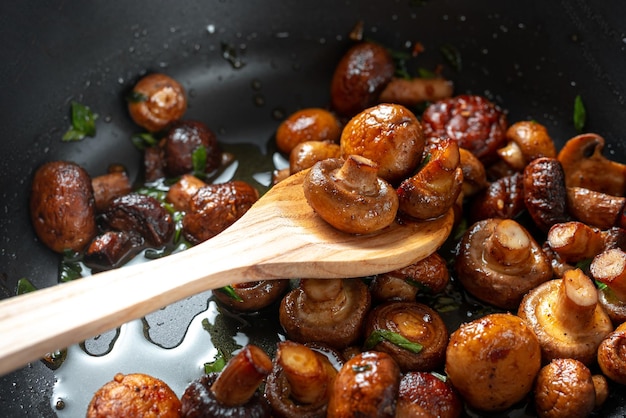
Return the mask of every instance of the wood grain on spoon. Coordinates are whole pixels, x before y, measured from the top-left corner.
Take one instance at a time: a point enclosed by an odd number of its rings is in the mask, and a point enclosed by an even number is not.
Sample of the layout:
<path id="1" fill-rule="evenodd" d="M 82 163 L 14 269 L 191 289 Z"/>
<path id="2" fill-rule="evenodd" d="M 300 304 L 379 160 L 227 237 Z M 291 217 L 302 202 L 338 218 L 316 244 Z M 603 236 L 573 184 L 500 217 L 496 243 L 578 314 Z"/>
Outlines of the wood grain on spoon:
<path id="1" fill-rule="evenodd" d="M 395 223 L 377 234 L 361 236 L 342 233 L 327 224 L 313 212 L 304 197 L 302 183 L 305 172 L 301 172 L 277 184 L 237 222 L 221 234 L 186 251 L 153 261 L 109 271 L 19 296 L 0 302 L 0 375 L 12 371 L 51 352 L 100 334 L 175 302 L 198 293 L 232 284 L 263 279 L 296 278 L 343 278 L 368 276 L 404 267 L 429 255 L 440 247 L 452 229 L 453 213 L 431 221 Z"/>

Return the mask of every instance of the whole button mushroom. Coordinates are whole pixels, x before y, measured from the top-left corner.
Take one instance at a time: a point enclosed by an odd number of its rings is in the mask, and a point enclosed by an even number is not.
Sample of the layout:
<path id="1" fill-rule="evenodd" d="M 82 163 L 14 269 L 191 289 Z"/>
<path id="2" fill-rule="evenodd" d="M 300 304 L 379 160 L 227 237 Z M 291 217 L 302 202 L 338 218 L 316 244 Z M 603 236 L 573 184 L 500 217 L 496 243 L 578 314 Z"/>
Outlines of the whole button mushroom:
<path id="1" fill-rule="evenodd" d="M 404 374 L 400 382 L 399 392 L 396 410 L 396 417 L 422 417 L 457 418 L 462 416 L 463 408 L 463 404 L 457 392 L 450 384 L 434 374 L 429 372 L 409 372 Z"/>
<path id="2" fill-rule="evenodd" d="M 598 349 L 597 356 L 598 364 L 604 375 L 613 381 L 626 386 L 626 323 L 622 323 L 602 341 Z"/>
<path id="3" fill-rule="evenodd" d="M 37 169 L 33 178 L 30 199 L 30 214 L 33 227 L 38 237 L 44 244 L 55 252 L 62 253 L 66 250 L 79 251 L 83 250 L 97 234 L 97 228 L 95 214 L 95 202 L 91 179 L 86 171 L 74 162 L 55 161 L 46 163 Z"/>
<path id="4" fill-rule="evenodd" d="M 498 155 L 512 168 L 517 171 L 523 171 L 524 167 L 531 161 L 536 158 L 543 157 L 549 157 L 553 158 L 557 155 L 554 143 L 544 126 L 534 121 L 521 121 L 510 126 L 507 130 L 505 135 L 508 141 L 506 146 L 497 150 Z"/>
<path id="5" fill-rule="evenodd" d="M 167 130 L 166 134 L 160 145 L 163 151 L 163 168 L 166 175 L 173 177 L 189 173 L 196 169 L 202 172 L 210 172 L 218 168 L 221 163 L 222 154 L 215 135 L 203 122 L 187 120 L 173 123 L 171 127 Z M 204 167 L 194 167 L 194 152 L 201 147 L 205 147 Z"/>
<path id="6" fill-rule="evenodd" d="M 552 278 L 552 266 L 539 245 L 522 225 L 511 219 L 487 219 L 473 224 L 465 233 L 458 247 L 458 253 L 455 266 L 459 280 L 468 292 L 483 301 L 504 309 L 516 309 L 525 293 L 542 283 Z"/>
<path id="7" fill-rule="evenodd" d="M 311 141 L 319 141 L 338 142 L 341 134 L 341 126 L 339 121 L 335 115 L 327 110 L 319 108 L 306 108 L 295 112 L 282 122 L 277 129 L 276 134 L 276 144 L 279 150 L 286 154 L 290 154 L 294 147 L 301 143 Z"/>
<path id="8" fill-rule="evenodd" d="M 378 175 L 390 183 L 395 184 L 412 175 L 422 158 L 425 142 L 421 124 L 413 113 L 405 107 L 400 105 L 383 103 L 364 110 L 352 118 L 343 129 L 340 141 L 341 153 L 342 158 L 346 158 L 350 155 L 360 155 L 374 161 L 378 166 Z"/>
<path id="9" fill-rule="evenodd" d="M 394 222 L 398 208 L 398 198 L 394 189 L 389 183 L 378 177 L 378 166 L 369 159 L 356 155 L 351 155 L 344 161 L 340 159 L 326 159 L 315 164 L 306 175 L 303 183 L 304 193 L 308 203 L 321 218 L 340 231 L 355 234 L 365 234 L 374 232 L 382 229 Z"/>
<path id="10" fill-rule="evenodd" d="M 503 411 L 521 400 L 531 391 L 534 380 L 541 366 L 541 351 L 539 343 L 531 328 L 518 317 L 511 314 L 491 314 L 461 325 L 451 336 L 447 349 L 445 370 L 452 384 L 459 392 L 462 397 L 472 408 L 482 411 Z"/>
<path id="11" fill-rule="evenodd" d="M 136 124 L 151 132 L 156 132 L 163 129 L 173 122 L 181 118 L 184 114 L 187 108 L 187 101 L 184 89 L 181 84 L 172 78 L 164 74 L 157 73 L 147 75 L 138 81 L 132 91 L 129 101 L 128 108 L 131 117 Z"/>
<path id="12" fill-rule="evenodd" d="M 586 365 L 590 365 L 595 361 L 598 347 L 604 338 L 614 329 L 609 317 L 598 302 L 598 292 L 592 281 L 579 269 L 567 270 L 562 279 L 551 280 L 538 286 L 525 295 L 519 307 L 518 314 L 533 330 L 539 340 L 544 361 L 549 361 L 556 358 L 570 358 L 578 360 Z"/>

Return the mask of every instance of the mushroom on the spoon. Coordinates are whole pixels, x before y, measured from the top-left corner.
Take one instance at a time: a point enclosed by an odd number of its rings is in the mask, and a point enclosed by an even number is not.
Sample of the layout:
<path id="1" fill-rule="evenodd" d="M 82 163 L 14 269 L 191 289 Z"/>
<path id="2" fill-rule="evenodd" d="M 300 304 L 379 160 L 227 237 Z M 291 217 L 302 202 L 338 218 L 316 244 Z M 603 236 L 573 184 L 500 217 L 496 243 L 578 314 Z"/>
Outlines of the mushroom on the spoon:
<path id="1" fill-rule="evenodd" d="M 451 212 L 439 218 L 423 222 L 407 221 L 393 224 L 379 232 L 365 235 L 353 235 L 336 230 L 314 213 L 304 197 L 302 182 L 307 171 L 303 171 L 277 184 L 238 221 L 221 234 L 186 251 L 143 264 L 110 271 L 12 298 L 0 302 L 0 374 L 9 372 L 52 351 L 87 339 L 197 293 L 227 285 L 263 279 L 280 279 L 297 277 L 324 278 L 362 277 L 398 269 L 428 256 L 440 247 L 451 231 L 453 220 Z"/>

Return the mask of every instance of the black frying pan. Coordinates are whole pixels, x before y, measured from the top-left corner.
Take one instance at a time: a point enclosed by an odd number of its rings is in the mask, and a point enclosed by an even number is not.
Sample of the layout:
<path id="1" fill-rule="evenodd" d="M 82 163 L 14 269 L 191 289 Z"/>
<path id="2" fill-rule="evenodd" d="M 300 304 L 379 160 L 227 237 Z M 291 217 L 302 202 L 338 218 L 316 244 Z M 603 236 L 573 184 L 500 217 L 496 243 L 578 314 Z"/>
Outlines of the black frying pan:
<path id="1" fill-rule="evenodd" d="M 409 42 L 421 42 L 427 48 L 416 65 L 431 69 L 445 61 L 440 52 L 442 44 L 451 44 L 460 52 L 462 68 L 457 72 L 448 64 L 444 74 L 455 81 L 456 91 L 484 94 L 510 111 L 510 120 L 533 119 L 545 124 L 559 144 L 575 134 L 572 112 L 575 95 L 582 95 L 588 114 L 585 130 L 600 133 L 608 142 L 607 156 L 626 161 L 626 151 L 622 138 L 626 128 L 626 13 L 621 1 L 561 1 L 529 0 L 524 2 L 436 0 L 370 1 L 365 2 L 325 0 L 293 2 L 270 0 L 259 2 L 221 0 L 174 2 L 138 0 L 97 2 L 32 0 L 27 2 L 3 2 L 0 14 L 0 80 L 2 133 L 0 159 L 0 297 L 13 296 L 18 278 L 26 277 L 38 288 L 56 284 L 59 259 L 37 241 L 29 224 L 27 202 L 32 171 L 46 160 L 65 159 L 76 161 L 93 174 L 103 174 L 111 161 L 126 165 L 135 179 L 139 175 L 140 156 L 128 138 L 137 130 L 127 115 L 123 97 L 140 75 L 150 71 L 163 71 L 179 79 L 191 94 L 187 117 L 205 121 L 224 143 L 255 143 L 265 150 L 281 117 L 301 107 L 326 105 L 329 100 L 329 80 L 335 65 L 350 43 L 347 34 L 358 20 L 365 22 L 365 36 L 400 50 Z M 0 378 L 0 410 L 3 416 L 54 416 L 50 401 L 55 374 L 37 361 L 28 367 Z M 68 145 L 59 139 L 69 125 L 69 104 L 72 99 L 87 104 L 99 114 L 96 137 Z M 624 387 L 618 388 L 623 394 L 612 398 L 602 415 L 623 416 L 625 411 Z M 245 65 L 238 70 L 222 56 L 222 45 L 231 46 Z M 157 335 L 165 341 L 188 324 L 172 322 Z"/>

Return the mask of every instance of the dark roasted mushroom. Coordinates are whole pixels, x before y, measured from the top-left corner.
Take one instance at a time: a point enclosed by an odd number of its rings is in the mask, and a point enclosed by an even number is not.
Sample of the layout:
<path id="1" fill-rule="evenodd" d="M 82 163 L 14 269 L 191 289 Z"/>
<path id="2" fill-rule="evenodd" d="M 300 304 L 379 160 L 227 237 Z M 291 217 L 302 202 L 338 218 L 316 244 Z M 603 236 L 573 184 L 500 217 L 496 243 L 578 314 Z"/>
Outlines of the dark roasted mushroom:
<path id="1" fill-rule="evenodd" d="M 355 343 L 361 337 L 364 322 L 370 306 L 370 296 L 367 286 L 359 279 L 301 279 L 299 287 L 289 292 L 282 300 L 279 312 L 279 320 L 289 339 L 303 343 L 313 341 L 325 343 L 337 349 L 341 349 Z"/>
<path id="2" fill-rule="evenodd" d="M 579 269 L 566 271 L 563 278 L 549 281 L 538 286 L 526 294 L 519 307 L 518 314 L 533 330 L 541 344 L 542 358 L 546 362 L 556 358 L 570 358 L 578 360 L 587 365 L 591 365 L 596 356 L 597 349 L 601 342 L 613 329 L 610 318 L 599 304 L 597 291 L 592 281 Z"/>
<path id="3" fill-rule="evenodd" d="M 541 157 L 533 160 L 525 167 L 523 179 L 523 189 L 525 206 L 534 222 L 542 231 L 547 232 L 552 225 L 570 220 L 566 205 L 567 199 L 567 191 L 565 187 L 564 174 L 561 165 L 556 158 Z"/>
<path id="4" fill-rule="evenodd" d="M 209 173 L 215 170 L 220 166 L 222 159 L 222 153 L 215 135 L 203 122 L 187 120 L 174 123 L 167 131 L 163 140 L 159 145 L 163 151 L 163 168 L 166 175 L 172 177 L 196 171 Z M 194 154 L 200 148 L 204 148 L 203 158 L 196 158 L 194 161 Z"/>
<path id="5" fill-rule="evenodd" d="M 455 389 L 448 383 L 431 373 L 425 372 L 409 372 L 404 374 L 400 382 L 399 392 L 396 410 L 396 417 L 423 417 L 456 418 L 460 417 L 463 411 L 463 404 L 461 399 Z"/>
<path id="6" fill-rule="evenodd" d="M 173 122 L 180 119 L 184 114 L 187 108 L 187 101 L 184 89 L 181 84 L 172 78 L 164 74 L 155 73 L 147 75 L 138 81 L 134 87 L 130 96 L 128 106 L 129 113 L 134 122 L 140 126 L 151 132 L 160 131 Z"/>
<path id="7" fill-rule="evenodd" d="M 340 159 L 329 159 L 321 161 L 315 164 L 306 175 L 303 185 L 305 198 L 309 204 L 320 217 L 337 229 L 344 232 L 356 234 L 365 234 L 381 230 L 394 222 L 398 208 L 398 198 L 392 186 L 377 175 L 377 165 L 366 158 L 356 155 L 351 155 L 344 161 Z"/>
<path id="8" fill-rule="evenodd" d="M 119 373 L 114 376 L 113 380 L 104 385 L 96 391 L 88 406 L 86 418 L 143 418 L 149 416 L 163 418 L 181 418 L 181 402 L 171 388 L 164 382 L 159 379 L 145 374 L 137 373 L 125 375 Z"/>
<path id="9" fill-rule="evenodd" d="M 97 234 L 97 228 L 95 214 L 95 203 L 91 179 L 86 171 L 78 165 L 71 162 L 55 161 L 46 163 L 39 167 L 35 173 L 32 182 L 30 198 L 30 216 L 33 227 L 40 241 L 55 252 L 62 253 L 66 250 L 80 251 L 84 249 Z"/>
<path id="10" fill-rule="evenodd" d="M 552 268 L 542 249 L 526 229 L 514 220 L 506 219 L 487 219 L 473 224 L 465 233 L 459 245 L 455 266 L 458 278 L 468 292 L 483 301 L 505 309 L 515 309 L 526 292 L 540 284 L 552 278 Z"/>
<path id="11" fill-rule="evenodd" d="M 280 299 L 289 288 L 289 279 L 283 279 L 279 280 L 273 279 L 271 280 L 264 280 L 237 284 L 231 285 L 231 290 L 234 294 L 224 291 L 224 289 L 216 289 L 213 293 L 214 297 L 222 304 L 236 311 L 247 312 L 256 312 L 269 306 Z"/>
<path id="12" fill-rule="evenodd" d="M 87 266 L 96 271 L 101 270 L 106 270 L 120 266 L 139 253 L 144 242 L 141 236 L 134 232 L 120 231 L 108 231 L 95 238 L 85 250 L 83 260 Z"/>
<path id="13" fill-rule="evenodd" d="M 615 226 L 626 228 L 626 197 L 616 196 L 580 187 L 568 187 L 566 191 L 566 202 L 568 211 L 572 217 L 586 224 L 600 228 L 605 229 Z"/>
<path id="14" fill-rule="evenodd" d="M 426 102 L 432 102 L 448 98 L 453 95 L 453 83 L 449 80 L 440 77 L 420 78 L 403 78 L 393 77 L 380 94 L 378 100 L 382 103 L 395 103 L 410 107 Z"/>
<path id="15" fill-rule="evenodd" d="M 431 142 L 426 151 L 426 161 L 424 165 L 416 174 L 402 182 L 397 189 L 399 201 L 399 210 L 405 214 L 420 220 L 435 218 L 444 215 L 452 208 L 460 194 L 463 182 L 463 174 L 460 165 L 460 158 L 458 144 L 452 139 L 443 139 Z"/>
<path id="16" fill-rule="evenodd" d="M 106 174 L 92 178 L 92 184 L 96 209 L 99 212 L 103 212 L 109 205 L 114 198 L 130 193 L 132 189 L 131 183 L 125 170 L 116 168 L 114 167 Z"/>
<path id="17" fill-rule="evenodd" d="M 341 135 L 341 127 L 340 123 L 335 115 L 327 110 L 319 108 L 306 108 L 295 112 L 286 118 L 278 127 L 276 133 L 276 144 L 279 150 L 288 155 L 298 144 L 309 141 L 338 143 Z"/>
<path id="18" fill-rule="evenodd" d="M 531 328 L 518 317 L 511 314 L 491 314 L 461 325 L 451 336 L 447 349 L 445 370 L 452 384 L 460 393 L 463 398 L 472 408 L 483 411 L 502 411 L 520 401 L 531 391 L 534 380 L 541 366 L 541 351 L 539 343 Z"/>
<path id="19" fill-rule="evenodd" d="M 445 323 L 438 313 L 424 304 L 413 302 L 392 302 L 377 306 L 369 312 L 365 326 L 366 348 L 384 352 L 392 356 L 402 371 L 433 371 L 443 364 L 448 338 L 448 333 Z M 407 342 L 409 346 L 401 344 L 392 338 L 385 338 L 385 334 L 389 332 Z"/>
<path id="20" fill-rule="evenodd" d="M 272 361 L 261 349 L 253 345 L 247 345 L 242 350 L 232 357 L 221 372 L 212 372 L 190 383 L 181 398 L 183 418 L 214 418 L 223 417 L 262 418 L 271 416 L 271 410 L 267 402 L 258 388 L 272 369 Z"/>
<path id="21" fill-rule="evenodd" d="M 484 190 L 473 197 L 470 204 L 469 216 L 471 223 L 490 218 L 497 218 L 514 219 L 523 212 L 526 208 L 524 200 L 523 177 L 522 173 L 515 173 L 511 175 L 502 177 L 490 183 Z"/>
<path id="22" fill-rule="evenodd" d="M 391 80 L 395 71 L 395 65 L 392 57 L 388 50 L 381 45 L 371 42 L 360 42 L 349 49 L 340 60 L 332 77 L 330 90 L 332 107 L 341 115 L 350 117 L 376 103 L 381 92 Z"/>
<path id="23" fill-rule="evenodd" d="M 395 409 L 401 375 L 399 367 L 388 354 L 374 351 L 368 351 L 354 356 L 342 366 L 334 382 L 328 406 L 327 418 L 345 418 L 368 417 L 388 418 L 395 417 Z"/>
<path id="24" fill-rule="evenodd" d="M 555 418 L 588 417 L 595 408 L 596 395 L 591 372 L 588 367 L 579 361 L 567 358 L 561 358 L 553 360 L 541 369 L 537 377 L 534 389 L 534 401 L 537 414 L 542 418 Z"/>
<path id="25" fill-rule="evenodd" d="M 340 141 L 341 155 L 344 159 L 351 155 L 359 155 L 374 161 L 378 166 L 378 175 L 394 185 L 411 175 L 421 160 L 425 144 L 422 127 L 416 116 L 408 109 L 402 105 L 384 103 L 365 109 L 350 120 L 343 129 Z"/>

